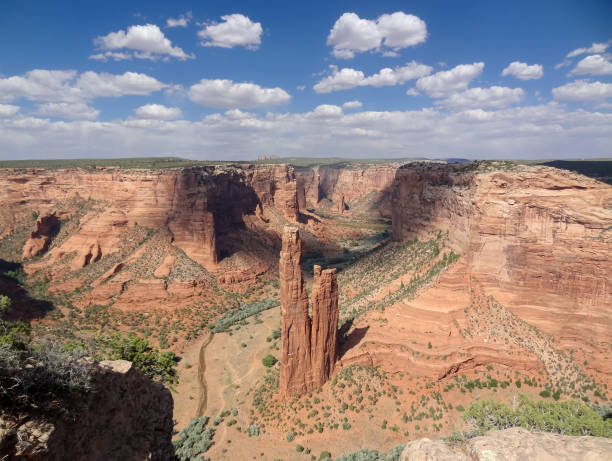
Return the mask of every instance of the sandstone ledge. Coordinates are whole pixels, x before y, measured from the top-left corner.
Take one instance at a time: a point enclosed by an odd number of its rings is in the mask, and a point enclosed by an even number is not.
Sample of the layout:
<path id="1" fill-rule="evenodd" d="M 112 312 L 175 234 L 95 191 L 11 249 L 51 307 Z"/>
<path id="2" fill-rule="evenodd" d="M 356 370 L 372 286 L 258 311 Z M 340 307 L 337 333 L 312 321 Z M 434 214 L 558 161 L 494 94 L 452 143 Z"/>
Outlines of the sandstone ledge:
<path id="1" fill-rule="evenodd" d="M 439 440 L 432 441 L 426 438 L 416 440 L 407 444 L 401 456 L 400 461 L 575 461 L 606 461 L 612 459 L 612 439 L 588 436 L 579 437 L 537 432 L 531 432 L 522 428 L 512 428 L 504 430 L 491 431 L 484 435 L 470 439 L 466 443 L 448 444 Z"/>

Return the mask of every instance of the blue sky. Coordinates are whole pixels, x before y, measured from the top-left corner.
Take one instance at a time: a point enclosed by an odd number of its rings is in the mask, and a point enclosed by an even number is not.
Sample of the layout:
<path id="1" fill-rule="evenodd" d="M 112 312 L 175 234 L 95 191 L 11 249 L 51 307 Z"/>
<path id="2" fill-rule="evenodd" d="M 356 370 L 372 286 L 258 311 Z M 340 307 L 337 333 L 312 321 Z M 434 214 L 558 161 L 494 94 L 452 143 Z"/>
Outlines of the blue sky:
<path id="1" fill-rule="evenodd" d="M 612 155 L 612 5 L 609 1 L 419 2 L 151 2 L 52 2 L 7 0 L 0 9 L 0 159 L 143 155 L 174 155 L 203 159 L 248 159 L 264 153 L 285 156 L 531 158 L 596 157 Z"/>

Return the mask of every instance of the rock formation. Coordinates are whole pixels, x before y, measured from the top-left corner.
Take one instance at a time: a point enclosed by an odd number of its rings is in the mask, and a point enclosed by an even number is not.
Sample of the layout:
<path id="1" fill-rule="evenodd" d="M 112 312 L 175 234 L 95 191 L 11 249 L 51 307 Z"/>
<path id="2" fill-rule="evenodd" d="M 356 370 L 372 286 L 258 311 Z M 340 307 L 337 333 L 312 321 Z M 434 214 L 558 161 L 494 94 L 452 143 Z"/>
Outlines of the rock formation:
<path id="1" fill-rule="evenodd" d="M 55 213 L 50 213 L 50 214 L 38 217 L 33 230 L 23 249 L 22 258 L 25 260 L 37 256 L 47 250 L 49 244 L 53 235 L 57 232 L 59 225 L 59 220 Z"/>
<path id="2" fill-rule="evenodd" d="M 321 201 L 326 199 L 332 202 L 333 209 L 342 212 L 347 209 L 346 204 L 352 208 L 354 203 L 361 201 L 369 202 L 369 205 L 383 216 L 390 217 L 391 213 L 390 194 L 390 188 L 393 183 L 399 163 L 390 163 L 388 164 L 361 164 L 357 165 L 347 164 L 324 165 L 306 168 L 304 167 L 296 169 L 298 203 L 302 210 L 308 207 L 318 208 Z"/>
<path id="3" fill-rule="evenodd" d="M 152 382 L 132 366 L 131 362 L 119 360 L 101 362 L 99 366 L 94 366 L 92 378 L 93 391 L 86 394 L 83 401 L 75 403 L 75 409 L 63 416 L 61 411 L 55 411 L 51 414 L 34 414 L 24 419 L 16 419 L 0 412 L 0 459 L 18 459 L 59 461 L 68 460 L 108 460 L 112 459 L 134 461 L 154 460 L 163 461 L 174 461 L 174 450 L 171 442 L 173 426 L 172 414 L 173 400 L 170 391 L 161 384 Z"/>
<path id="4" fill-rule="evenodd" d="M 451 444 L 438 440 L 432 440 L 425 438 L 412 441 L 407 444 L 400 457 L 400 461 L 422 461 L 427 460 L 452 461 L 493 460 L 497 461 L 536 460 L 575 461 L 573 460 L 608 461 L 612 453 L 612 440 L 600 437 L 586 436 L 570 436 L 538 432 L 531 432 L 522 428 L 510 428 L 510 429 L 490 431 L 484 435 L 468 439 L 463 443 Z"/>
<path id="5" fill-rule="evenodd" d="M 337 357 L 337 329 L 339 313 L 338 308 L 338 289 L 336 269 L 327 269 L 322 271 L 320 266 L 314 265 L 314 278 L 312 288 L 312 330 L 311 353 L 313 381 L 314 388 L 323 385 L 333 373 Z"/>
<path id="6" fill-rule="evenodd" d="M 299 236 L 299 232 L 297 228 L 286 227 L 283 232 L 279 265 L 280 279 L 281 325 L 281 366 L 279 383 L 281 394 L 286 395 L 292 395 L 298 393 L 304 393 L 313 388 L 311 365 L 311 319 L 309 315 L 309 301 L 301 270 L 302 243 Z"/>
<path id="7" fill-rule="evenodd" d="M 281 322 L 281 341 L 280 378 L 279 387 L 281 395 L 288 396 L 305 393 L 325 383 L 333 371 L 337 356 L 338 291 L 335 268 L 322 271 L 320 266 L 314 266 L 314 279 L 312 291 L 313 303 L 313 316 L 312 321 L 308 313 L 309 301 L 301 270 L 302 245 L 297 228 L 287 227 L 283 231 L 282 247 L 279 265 L 280 272 Z"/>

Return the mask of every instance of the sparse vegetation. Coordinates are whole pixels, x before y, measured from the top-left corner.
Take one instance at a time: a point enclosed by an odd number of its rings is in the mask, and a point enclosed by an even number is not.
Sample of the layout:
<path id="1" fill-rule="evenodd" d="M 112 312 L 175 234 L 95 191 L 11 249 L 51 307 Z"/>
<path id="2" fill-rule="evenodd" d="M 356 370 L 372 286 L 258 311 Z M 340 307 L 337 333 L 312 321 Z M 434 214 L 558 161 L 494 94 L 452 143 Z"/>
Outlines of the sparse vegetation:
<path id="1" fill-rule="evenodd" d="M 178 438 L 174 443 L 175 455 L 178 461 L 191 461 L 195 459 L 206 460 L 209 459 L 201 455 L 208 450 L 213 443 L 213 438 L 216 431 L 212 428 L 207 426 L 209 418 L 205 416 L 192 419 L 187 427 L 180 432 Z"/>
<path id="2" fill-rule="evenodd" d="M 517 407 L 513 409 L 504 404 L 490 400 L 472 403 L 470 407 L 462 417 L 470 423 L 480 432 L 484 432 L 494 429 L 504 429 L 517 426 L 532 430 L 551 432 L 568 435 L 591 435 L 601 437 L 612 437 L 612 419 L 604 420 L 602 416 L 592 409 L 578 401 L 563 401 L 559 402 L 543 401 L 533 401 L 524 395 L 520 395 Z"/>

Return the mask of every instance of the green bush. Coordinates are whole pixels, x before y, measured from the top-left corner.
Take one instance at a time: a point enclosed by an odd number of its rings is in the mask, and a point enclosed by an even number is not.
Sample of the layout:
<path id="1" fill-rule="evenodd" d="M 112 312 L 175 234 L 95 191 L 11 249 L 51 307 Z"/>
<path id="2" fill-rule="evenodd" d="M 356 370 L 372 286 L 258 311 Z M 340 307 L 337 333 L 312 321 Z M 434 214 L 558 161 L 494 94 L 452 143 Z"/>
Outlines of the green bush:
<path id="1" fill-rule="evenodd" d="M 484 432 L 494 429 L 505 429 L 511 427 L 521 427 L 531 430 L 550 432 L 568 435 L 589 435 L 612 438 L 612 419 L 604 420 L 602 416 L 592 409 L 578 401 L 533 401 L 524 395 L 520 395 L 519 403 L 515 410 L 501 403 L 488 400 L 472 403 L 469 409 L 464 413 L 463 418 L 475 426 L 478 432 Z"/>
<path id="2" fill-rule="evenodd" d="M 253 315 L 271 308 L 278 306 L 278 301 L 271 299 L 264 299 L 264 300 L 249 304 L 242 303 L 236 308 L 229 311 L 220 319 L 216 323 L 210 330 L 214 333 L 218 333 L 226 331 L 233 325 Z"/>
<path id="3" fill-rule="evenodd" d="M 288 432 L 286 435 L 286 439 L 288 442 L 292 442 L 294 440 L 295 436 L 296 435 L 292 432 Z"/>
<path id="4" fill-rule="evenodd" d="M 278 360 L 273 355 L 269 354 L 263 358 L 262 361 L 263 365 L 269 368 L 273 366 L 277 363 Z"/>
<path id="5" fill-rule="evenodd" d="M 319 460 L 330 459 L 331 459 L 331 453 L 328 451 L 322 451 L 320 455 Z"/>
<path id="6" fill-rule="evenodd" d="M 374 450 L 362 449 L 356 452 L 343 455 L 335 459 L 335 461 L 399 461 L 402 452 L 406 444 L 399 444 L 391 449 L 387 454 Z"/>
<path id="7" fill-rule="evenodd" d="M 540 392 L 539 395 L 544 398 L 547 398 L 551 396 L 551 393 L 549 389 L 545 389 L 545 390 Z"/>
<path id="8" fill-rule="evenodd" d="M 259 427 L 255 424 L 254 423 L 250 425 L 247 430 L 249 436 L 252 437 L 256 437 L 260 435 Z"/>
<path id="9" fill-rule="evenodd" d="M 178 461 L 191 461 L 209 449 L 213 442 L 212 441 L 215 433 L 214 429 L 209 427 L 204 429 L 208 422 L 208 417 L 202 416 L 192 420 L 187 427 L 180 432 L 177 440 L 173 443 L 175 451 L 175 456 Z"/>
<path id="10" fill-rule="evenodd" d="M 299 453 L 303 452 L 304 451 L 304 447 L 302 445 L 298 444 L 296 447 L 296 451 Z"/>
<path id="11" fill-rule="evenodd" d="M 151 379 L 171 384 L 179 382 L 176 371 L 176 357 L 174 353 L 170 352 L 162 352 L 152 347 L 148 340 L 139 337 L 133 334 L 123 337 L 118 334 L 105 338 L 101 338 L 100 340 L 109 359 L 116 360 L 127 360 L 133 363 L 134 367 L 140 370 Z"/>

